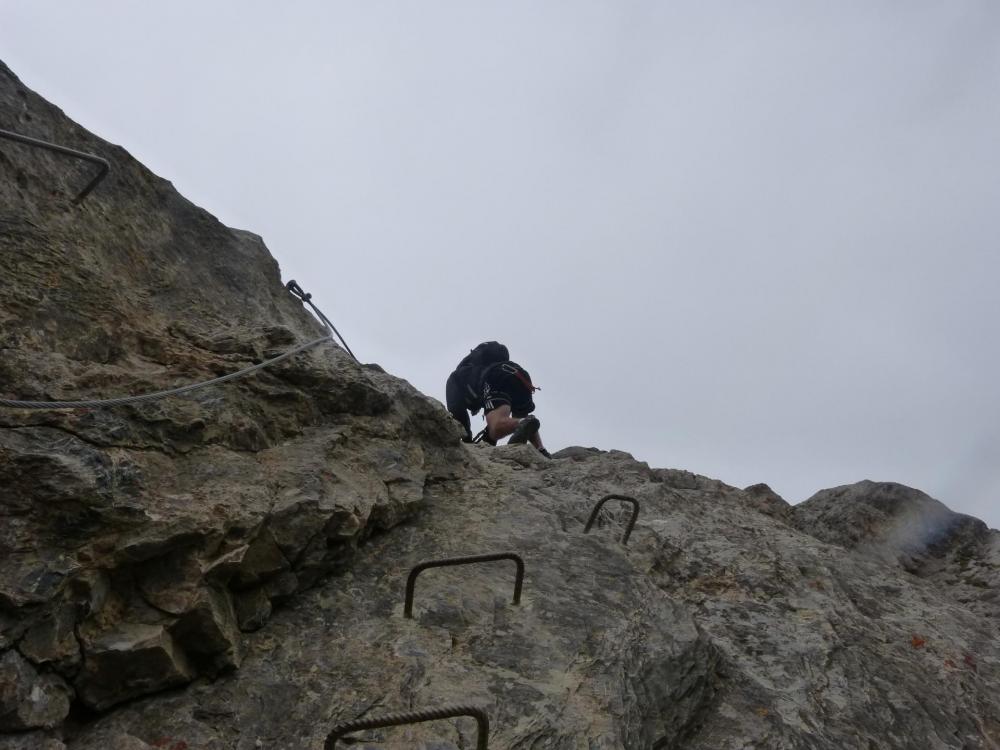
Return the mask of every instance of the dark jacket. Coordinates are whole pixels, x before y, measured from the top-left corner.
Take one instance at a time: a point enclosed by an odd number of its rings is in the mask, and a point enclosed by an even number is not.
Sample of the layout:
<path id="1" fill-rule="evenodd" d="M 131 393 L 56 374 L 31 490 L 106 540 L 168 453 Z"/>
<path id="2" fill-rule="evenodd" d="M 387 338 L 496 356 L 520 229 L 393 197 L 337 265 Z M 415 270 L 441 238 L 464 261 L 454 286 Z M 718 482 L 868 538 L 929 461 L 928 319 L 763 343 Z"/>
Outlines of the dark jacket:
<path id="1" fill-rule="evenodd" d="M 467 441 L 471 441 L 472 437 L 469 410 L 475 415 L 483 406 L 482 376 L 485 370 L 495 363 L 505 361 L 509 358 L 509 352 L 506 346 L 494 341 L 488 341 L 480 344 L 461 360 L 457 368 L 449 375 L 446 385 L 446 402 L 448 411 L 464 427 Z"/>

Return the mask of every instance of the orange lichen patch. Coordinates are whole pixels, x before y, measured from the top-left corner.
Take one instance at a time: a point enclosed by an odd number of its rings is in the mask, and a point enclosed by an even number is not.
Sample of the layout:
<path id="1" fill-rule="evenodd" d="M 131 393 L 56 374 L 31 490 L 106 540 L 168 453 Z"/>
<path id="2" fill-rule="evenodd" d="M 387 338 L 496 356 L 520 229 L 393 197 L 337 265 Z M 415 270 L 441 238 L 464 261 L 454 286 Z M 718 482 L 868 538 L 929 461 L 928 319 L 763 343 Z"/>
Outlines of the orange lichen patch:
<path id="1" fill-rule="evenodd" d="M 969 654 L 965 654 L 963 660 L 965 665 L 969 667 L 975 671 L 977 670 L 977 663 L 974 657 Z"/>
<path id="2" fill-rule="evenodd" d="M 952 659 L 945 659 L 944 662 L 944 666 L 948 668 L 956 668 L 957 665 L 955 663 Z"/>
<path id="3" fill-rule="evenodd" d="M 926 643 L 925 639 L 918 635 L 913 635 L 911 638 L 911 645 L 914 649 L 918 649 L 924 647 Z"/>
<path id="4" fill-rule="evenodd" d="M 769 710 L 764 707 L 757 707 L 756 712 L 761 718 L 769 716 Z"/>

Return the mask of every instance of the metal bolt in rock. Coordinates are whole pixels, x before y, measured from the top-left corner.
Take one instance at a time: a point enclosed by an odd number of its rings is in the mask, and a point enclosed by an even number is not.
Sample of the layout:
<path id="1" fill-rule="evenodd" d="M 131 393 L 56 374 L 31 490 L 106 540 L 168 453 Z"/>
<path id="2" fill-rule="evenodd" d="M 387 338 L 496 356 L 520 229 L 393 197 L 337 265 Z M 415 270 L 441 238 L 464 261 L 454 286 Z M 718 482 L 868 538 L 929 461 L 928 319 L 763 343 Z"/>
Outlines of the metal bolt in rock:
<path id="1" fill-rule="evenodd" d="M 516 577 L 513 604 L 519 604 L 524 576 L 524 563 L 519 555 L 512 553 L 497 553 L 491 554 L 433 560 L 420 563 L 411 570 L 407 580 L 405 597 L 404 616 L 412 619 L 412 612 L 415 582 L 418 575 L 426 569 L 437 567 L 446 567 L 504 560 L 514 561 L 516 565 Z"/>
<path id="2" fill-rule="evenodd" d="M 489 719 L 483 708 L 468 706 L 446 706 L 438 709 L 429 709 L 421 711 L 389 714 L 368 719 L 360 719 L 335 726 L 326 739 L 325 750 L 334 750 L 337 740 L 350 733 L 363 730 L 426 722 L 435 720 L 465 716 L 473 717 L 477 723 L 477 737 L 476 750 L 488 750 Z"/>
<path id="3" fill-rule="evenodd" d="M 588 533 L 595 521 L 600 510 L 606 502 L 613 499 L 633 504 L 633 512 L 620 543 L 626 545 L 638 518 L 640 507 L 638 501 L 634 498 L 628 496 L 613 494 L 609 494 L 600 499 L 594 507 L 584 529 L 584 534 Z"/>

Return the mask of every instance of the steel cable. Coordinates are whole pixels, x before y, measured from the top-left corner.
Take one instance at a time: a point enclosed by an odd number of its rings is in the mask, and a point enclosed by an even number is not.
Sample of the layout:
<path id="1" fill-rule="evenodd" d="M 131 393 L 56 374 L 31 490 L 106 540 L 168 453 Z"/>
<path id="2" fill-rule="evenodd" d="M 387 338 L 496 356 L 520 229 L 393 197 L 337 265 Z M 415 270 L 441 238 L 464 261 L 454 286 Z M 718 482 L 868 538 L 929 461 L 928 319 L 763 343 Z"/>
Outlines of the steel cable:
<path id="1" fill-rule="evenodd" d="M 96 408 L 157 400 L 186 393 L 242 377 L 277 363 L 324 342 L 332 340 L 332 336 L 326 336 L 306 343 L 275 357 L 241 370 L 208 380 L 171 389 L 140 395 L 102 399 L 71 401 L 27 401 L 0 399 L 0 406 L 24 409 L 53 409 Z"/>
<path id="2" fill-rule="evenodd" d="M 169 397 L 188 393 L 202 388 L 219 384 L 245 376 L 275 364 L 328 341 L 333 341 L 333 334 L 340 335 L 322 312 L 310 300 L 311 295 L 306 293 L 292 280 L 287 286 L 290 292 L 310 305 L 330 333 L 323 337 L 307 342 L 277 356 L 238 371 L 204 381 L 174 388 L 145 394 L 102 399 L 45 401 L 0 399 L 0 406 L 9 408 L 35 410 L 54 409 L 97 408 L 160 400 Z M 344 347 L 356 362 L 357 359 L 344 342 Z"/>

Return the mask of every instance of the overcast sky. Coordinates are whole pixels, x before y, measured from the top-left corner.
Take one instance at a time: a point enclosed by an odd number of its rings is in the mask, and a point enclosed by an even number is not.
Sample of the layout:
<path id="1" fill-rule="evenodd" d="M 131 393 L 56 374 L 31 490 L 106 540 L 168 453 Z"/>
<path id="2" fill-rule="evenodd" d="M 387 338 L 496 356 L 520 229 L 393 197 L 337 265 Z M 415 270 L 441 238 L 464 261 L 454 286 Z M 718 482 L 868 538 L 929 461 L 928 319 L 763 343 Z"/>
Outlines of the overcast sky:
<path id="1" fill-rule="evenodd" d="M 450 368 L 478 341 L 500 339 L 543 389 L 535 401 L 549 449 L 575 444 L 624 449 L 658 467 L 684 468 L 742 486 L 763 481 L 794 503 L 822 488 L 866 479 L 900 481 L 1000 527 L 1000 353 L 1000 4 L 994 0 L 791 2 L 320 2 L 180 2 L 0 0 L 0 57 L 29 85 L 101 137 L 121 145 L 225 223 L 261 234 L 284 271 L 311 292 L 363 361 L 374 361 L 441 400 Z"/>

